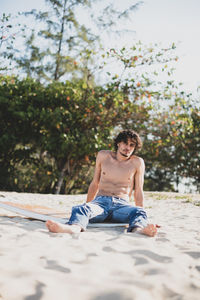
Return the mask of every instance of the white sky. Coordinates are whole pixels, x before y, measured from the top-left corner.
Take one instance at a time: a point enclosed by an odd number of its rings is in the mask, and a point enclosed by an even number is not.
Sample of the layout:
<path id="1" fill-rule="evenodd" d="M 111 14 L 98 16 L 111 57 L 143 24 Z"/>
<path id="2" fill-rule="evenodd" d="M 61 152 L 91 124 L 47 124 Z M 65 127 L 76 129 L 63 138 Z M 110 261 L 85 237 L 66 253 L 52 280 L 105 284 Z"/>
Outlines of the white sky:
<path id="1" fill-rule="evenodd" d="M 135 40 L 140 40 L 145 43 L 157 43 L 161 42 L 163 46 L 167 46 L 170 44 L 180 42 L 177 51 L 177 55 L 179 56 L 179 60 L 175 67 L 176 67 L 175 78 L 178 82 L 183 82 L 186 89 L 195 91 L 200 84 L 200 0 L 144 0 L 144 4 L 133 14 L 133 18 L 127 25 L 130 29 L 135 30 L 135 34 L 131 37 Z M 40 10 L 43 6 L 44 0 L 0 0 L 0 15 L 4 12 L 14 14 L 20 11 L 25 11 L 35 8 Z M 131 0 L 115 0 L 115 2 L 118 6 L 123 8 L 125 3 L 136 3 Z M 130 37 L 127 41 L 123 40 L 123 44 L 127 42 L 127 45 L 130 41 Z M 108 0 L 104 1 L 105 3 L 110 1 Z"/>

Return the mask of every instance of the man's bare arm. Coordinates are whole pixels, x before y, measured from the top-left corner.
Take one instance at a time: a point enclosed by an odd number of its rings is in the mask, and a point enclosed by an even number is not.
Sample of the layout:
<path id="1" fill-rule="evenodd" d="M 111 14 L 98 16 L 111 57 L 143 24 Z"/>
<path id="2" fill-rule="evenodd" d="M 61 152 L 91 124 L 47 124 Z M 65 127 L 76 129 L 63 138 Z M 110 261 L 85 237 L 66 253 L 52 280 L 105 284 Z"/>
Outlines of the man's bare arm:
<path id="1" fill-rule="evenodd" d="M 145 167 L 144 162 L 142 158 L 139 158 L 138 163 L 137 172 L 136 170 L 135 178 L 135 182 L 134 195 L 135 205 L 138 206 L 143 207 L 144 203 L 143 185 L 144 183 L 144 175 Z"/>
<path id="2" fill-rule="evenodd" d="M 92 182 L 90 184 L 88 191 L 87 198 L 86 202 L 88 202 L 92 201 L 95 197 L 98 191 L 99 184 L 101 172 L 101 153 L 99 152 L 96 159 L 96 163 L 94 175 Z"/>

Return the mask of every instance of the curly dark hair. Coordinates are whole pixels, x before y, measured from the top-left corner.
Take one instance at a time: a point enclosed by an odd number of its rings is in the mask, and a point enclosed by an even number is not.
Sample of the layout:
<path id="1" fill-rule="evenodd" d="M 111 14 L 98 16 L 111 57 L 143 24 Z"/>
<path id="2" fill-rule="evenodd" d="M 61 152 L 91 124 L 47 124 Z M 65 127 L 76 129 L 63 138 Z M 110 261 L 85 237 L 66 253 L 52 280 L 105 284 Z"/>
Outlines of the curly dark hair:
<path id="1" fill-rule="evenodd" d="M 142 148 L 142 142 L 140 138 L 138 133 L 133 130 L 127 129 L 128 130 L 124 130 L 119 133 L 115 139 L 114 137 L 114 146 L 116 153 L 118 148 L 118 143 L 122 142 L 127 143 L 128 139 L 129 139 L 136 144 L 135 148 L 132 154 L 133 155 L 139 150 Z"/>

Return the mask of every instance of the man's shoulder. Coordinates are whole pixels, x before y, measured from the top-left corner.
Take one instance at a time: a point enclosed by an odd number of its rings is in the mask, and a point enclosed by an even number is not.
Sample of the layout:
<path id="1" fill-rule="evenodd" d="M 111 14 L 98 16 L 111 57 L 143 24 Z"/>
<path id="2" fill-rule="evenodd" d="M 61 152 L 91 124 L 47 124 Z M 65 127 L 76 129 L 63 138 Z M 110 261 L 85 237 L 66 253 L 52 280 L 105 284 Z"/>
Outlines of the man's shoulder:
<path id="1" fill-rule="evenodd" d="M 112 155 L 112 151 L 108 150 L 100 150 L 97 155 L 97 161 L 101 162 L 105 161 L 105 160 L 110 158 Z"/>
<path id="2" fill-rule="evenodd" d="M 111 151 L 109 150 L 101 150 L 98 152 L 98 156 L 101 157 L 106 157 L 111 154 Z"/>
<path id="3" fill-rule="evenodd" d="M 144 164 L 144 162 L 143 158 L 139 157 L 140 156 L 133 155 L 131 159 L 132 159 L 133 163 L 134 163 L 138 166 L 143 166 Z"/>

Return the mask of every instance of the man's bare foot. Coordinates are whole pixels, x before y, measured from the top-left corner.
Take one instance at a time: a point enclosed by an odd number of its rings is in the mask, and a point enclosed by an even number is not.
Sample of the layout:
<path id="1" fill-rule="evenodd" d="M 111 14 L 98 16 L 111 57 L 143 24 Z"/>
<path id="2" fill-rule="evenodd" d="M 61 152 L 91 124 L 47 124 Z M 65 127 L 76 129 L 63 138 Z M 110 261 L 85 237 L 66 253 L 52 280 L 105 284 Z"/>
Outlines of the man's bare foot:
<path id="1" fill-rule="evenodd" d="M 71 225 L 58 223 L 50 220 L 49 219 L 46 223 L 46 226 L 50 232 L 57 233 L 68 233 L 70 234 L 77 233 L 81 232 L 81 227 L 78 225 Z"/>
<path id="2" fill-rule="evenodd" d="M 141 229 L 142 228 L 137 228 L 136 232 L 142 234 L 152 237 L 156 235 L 157 233 L 157 227 L 161 227 L 160 226 L 152 224 L 148 224 L 147 226 Z"/>

